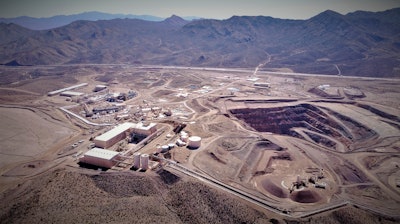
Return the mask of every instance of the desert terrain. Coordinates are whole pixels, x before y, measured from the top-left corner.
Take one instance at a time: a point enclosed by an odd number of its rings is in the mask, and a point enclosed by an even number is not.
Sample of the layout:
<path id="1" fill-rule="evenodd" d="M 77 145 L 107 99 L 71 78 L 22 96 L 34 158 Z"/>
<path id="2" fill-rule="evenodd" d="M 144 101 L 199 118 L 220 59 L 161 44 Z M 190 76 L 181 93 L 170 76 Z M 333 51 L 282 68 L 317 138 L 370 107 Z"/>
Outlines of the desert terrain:
<path id="1" fill-rule="evenodd" d="M 0 154 L 0 223 L 60 222 L 67 223 L 88 222 L 127 223 L 398 223 L 400 219 L 400 79 L 318 75 L 293 73 L 287 68 L 268 71 L 261 69 L 237 69 L 107 64 L 68 65 L 0 67 L 2 78 L 0 89 Z M 144 144 L 128 144 L 123 140 L 109 149 L 126 154 L 126 158 L 111 169 L 87 166 L 78 162 L 78 157 L 89 150 L 93 139 L 115 126 L 127 122 L 152 122 L 158 124 L 159 133 Z M 188 134 L 201 137 L 201 146 L 196 149 L 176 145 L 166 152 L 160 152 L 160 146 L 176 142 L 181 133 L 173 131 L 178 127 Z M 151 169 L 141 173 L 132 169 L 131 148 L 138 152 L 154 155 Z M 124 110 L 87 116 L 93 109 L 112 107 L 115 102 L 105 100 L 115 93 L 125 93 L 133 96 L 122 101 Z M 48 92 L 87 82 L 86 86 L 75 89 L 83 95 L 68 97 L 57 94 L 49 96 Z M 104 90 L 93 92 L 97 85 L 106 86 Z"/>

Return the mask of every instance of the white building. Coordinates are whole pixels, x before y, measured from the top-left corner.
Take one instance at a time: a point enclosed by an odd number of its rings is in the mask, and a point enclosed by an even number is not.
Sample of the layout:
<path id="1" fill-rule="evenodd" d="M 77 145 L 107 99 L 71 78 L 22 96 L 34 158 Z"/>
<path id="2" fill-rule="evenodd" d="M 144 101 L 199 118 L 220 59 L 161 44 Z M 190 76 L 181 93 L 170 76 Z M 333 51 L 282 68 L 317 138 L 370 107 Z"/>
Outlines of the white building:
<path id="1" fill-rule="evenodd" d="M 117 160 L 119 160 L 119 153 L 114 151 L 103 149 L 97 148 L 93 148 L 84 154 L 79 160 L 80 162 L 84 163 L 101 167 L 110 168 L 117 164 Z"/>
<path id="2" fill-rule="evenodd" d="M 157 127 L 155 126 L 158 124 L 152 123 L 136 123 L 138 124 L 133 124 L 132 128 L 133 128 L 132 132 L 136 134 L 148 136 L 156 132 L 157 131 Z"/>
<path id="3" fill-rule="evenodd" d="M 126 138 L 127 136 L 126 134 L 131 132 L 131 128 L 136 124 L 128 122 L 127 122 L 125 123 L 117 126 L 111 130 L 95 138 L 94 141 L 96 147 L 104 148 L 108 148 L 115 144 L 116 143 Z"/>
<path id="4" fill-rule="evenodd" d="M 60 93 L 63 92 L 74 89 L 81 87 L 87 86 L 89 84 L 87 83 L 83 83 L 76 85 L 61 89 L 49 92 L 48 91 L 48 96 L 52 96 Z"/>
<path id="5" fill-rule="evenodd" d="M 70 91 L 65 91 L 61 93 L 60 92 L 60 96 L 72 97 L 77 96 L 81 96 L 84 94 L 80 92 Z"/>
<path id="6" fill-rule="evenodd" d="M 103 90 L 107 88 L 107 86 L 103 85 L 96 85 L 94 89 L 94 92 L 97 92 Z"/>

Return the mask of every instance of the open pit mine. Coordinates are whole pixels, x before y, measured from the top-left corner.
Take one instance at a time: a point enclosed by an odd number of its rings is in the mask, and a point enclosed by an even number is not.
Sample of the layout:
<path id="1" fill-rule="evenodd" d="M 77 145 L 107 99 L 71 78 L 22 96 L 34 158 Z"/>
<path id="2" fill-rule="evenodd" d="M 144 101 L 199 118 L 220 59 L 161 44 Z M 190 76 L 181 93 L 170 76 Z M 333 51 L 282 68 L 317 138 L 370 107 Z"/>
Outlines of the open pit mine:
<path id="1" fill-rule="evenodd" d="M 3 128 L 0 134 L 2 156 L 0 162 L 1 220 L 8 222 L 47 221 L 90 222 L 96 219 L 85 214 L 96 214 L 100 211 L 106 212 L 111 221 L 123 222 L 133 212 L 137 222 L 155 222 L 168 219 L 172 223 L 186 223 L 194 218 L 197 223 L 211 222 L 217 216 L 234 223 L 274 222 L 284 223 L 293 220 L 323 222 L 343 217 L 392 222 L 399 222 L 400 194 L 400 84 L 399 79 L 388 79 L 316 75 L 291 73 L 286 69 L 269 72 L 257 67 L 257 71 L 242 69 L 116 65 L 71 65 L 61 66 L 0 67 L 5 73 L 42 74 L 40 78 L 6 82 L 0 88 L 1 93 L 0 121 Z"/>

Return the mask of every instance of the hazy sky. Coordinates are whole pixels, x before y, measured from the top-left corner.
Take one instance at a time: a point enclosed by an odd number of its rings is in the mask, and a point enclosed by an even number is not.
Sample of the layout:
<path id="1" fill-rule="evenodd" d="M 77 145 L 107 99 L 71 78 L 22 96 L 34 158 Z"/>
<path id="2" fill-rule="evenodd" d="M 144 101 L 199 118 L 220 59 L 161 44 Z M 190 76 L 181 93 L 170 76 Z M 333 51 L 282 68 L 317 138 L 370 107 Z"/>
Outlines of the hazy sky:
<path id="1" fill-rule="evenodd" d="M 400 7 L 400 0 L 246 0 L 198 0 L 194 1 L 188 0 L 1 0 L 0 5 L 0 17 L 10 18 L 20 16 L 43 17 L 48 17 L 56 15 L 66 15 L 75 14 L 87 11 L 97 11 L 111 13 L 116 13 L 142 15 L 152 15 L 162 17 L 168 17 L 173 14 L 181 16 L 196 16 L 206 18 L 226 19 L 234 15 L 261 15 L 279 18 L 302 19 L 306 19 L 328 9 L 344 14 L 358 10 L 371 11 L 381 11 L 392 8 Z"/>

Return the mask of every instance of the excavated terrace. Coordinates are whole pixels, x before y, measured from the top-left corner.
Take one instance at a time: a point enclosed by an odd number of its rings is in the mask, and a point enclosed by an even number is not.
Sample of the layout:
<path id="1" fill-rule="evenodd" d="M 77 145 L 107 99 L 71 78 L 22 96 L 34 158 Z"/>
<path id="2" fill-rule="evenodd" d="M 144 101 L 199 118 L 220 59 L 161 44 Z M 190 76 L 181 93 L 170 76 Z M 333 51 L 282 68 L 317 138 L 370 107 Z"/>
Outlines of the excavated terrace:
<path id="1" fill-rule="evenodd" d="M 259 132 L 268 132 L 295 137 L 323 145 L 334 150 L 344 152 L 349 150 L 349 146 L 356 142 L 373 138 L 377 135 L 374 131 L 353 119 L 343 114 L 338 113 L 324 107 L 319 107 L 312 104 L 303 103 L 297 105 L 268 108 L 249 108 L 231 109 L 230 112 L 236 118 L 244 122 L 244 125 Z"/>

